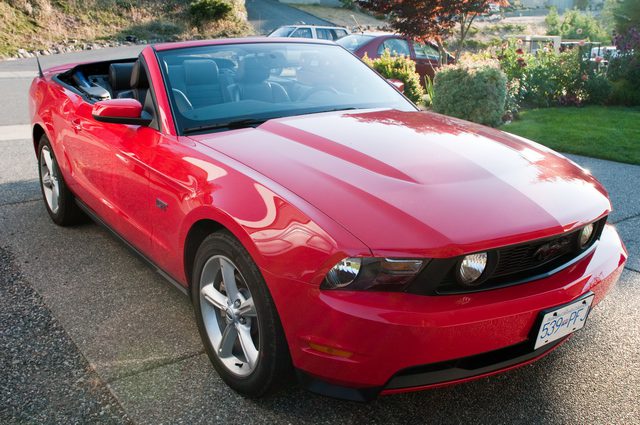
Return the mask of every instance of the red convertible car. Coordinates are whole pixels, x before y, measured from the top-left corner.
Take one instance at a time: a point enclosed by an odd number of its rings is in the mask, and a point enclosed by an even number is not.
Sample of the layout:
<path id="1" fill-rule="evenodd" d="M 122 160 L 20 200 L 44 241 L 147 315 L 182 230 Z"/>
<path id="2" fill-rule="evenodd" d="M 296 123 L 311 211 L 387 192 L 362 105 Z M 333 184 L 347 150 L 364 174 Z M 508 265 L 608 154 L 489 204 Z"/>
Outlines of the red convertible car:
<path id="1" fill-rule="evenodd" d="M 395 88 L 343 48 L 331 42 L 264 38 L 203 41 L 147 46 L 136 59 L 59 66 L 40 73 L 30 88 L 30 108 L 43 197 L 50 217 L 59 225 L 71 225 L 85 213 L 110 229 L 192 299 L 201 336 L 213 366 L 228 385 L 247 396 L 261 396 L 296 376 L 303 386 L 320 393 L 354 400 L 466 381 L 524 365 L 548 353 L 585 325 L 590 309 L 600 302 L 618 279 L 627 255 L 615 228 L 606 223 L 611 206 L 604 188 L 585 170 L 545 147 L 506 133 L 437 114 L 420 111 Z"/>

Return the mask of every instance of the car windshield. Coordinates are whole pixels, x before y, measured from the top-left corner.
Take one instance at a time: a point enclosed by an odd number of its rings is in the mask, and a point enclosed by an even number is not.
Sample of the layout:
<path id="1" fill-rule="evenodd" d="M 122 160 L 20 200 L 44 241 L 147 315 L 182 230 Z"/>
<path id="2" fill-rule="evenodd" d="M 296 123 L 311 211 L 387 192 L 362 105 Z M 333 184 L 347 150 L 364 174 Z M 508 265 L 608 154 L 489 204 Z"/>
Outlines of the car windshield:
<path id="1" fill-rule="evenodd" d="M 281 27 L 275 30 L 271 33 L 270 32 L 269 37 L 289 37 L 296 27 L 290 26 L 284 26 L 286 27 Z"/>
<path id="2" fill-rule="evenodd" d="M 255 125 L 273 118 L 340 110 L 380 108 L 390 108 L 402 110 L 416 110 L 414 106 L 366 65 L 337 45 L 304 43 L 277 43 L 236 44 L 219 45 L 162 51 L 158 54 L 174 115 L 181 134 L 211 130 Z"/>
<path id="3" fill-rule="evenodd" d="M 375 37 L 370 35 L 356 34 L 351 34 L 336 40 L 336 43 L 351 51 L 355 51 L 365 44 L 370 41 Z"/>

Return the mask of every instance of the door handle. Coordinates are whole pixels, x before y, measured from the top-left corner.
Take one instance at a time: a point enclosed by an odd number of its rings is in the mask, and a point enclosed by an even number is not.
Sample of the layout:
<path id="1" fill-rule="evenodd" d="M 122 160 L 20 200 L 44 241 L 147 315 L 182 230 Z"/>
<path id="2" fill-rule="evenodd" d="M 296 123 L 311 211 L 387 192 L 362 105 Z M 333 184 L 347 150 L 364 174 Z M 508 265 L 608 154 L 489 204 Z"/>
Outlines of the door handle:
<path id="1" fill-rule="evenodd" d="M 72 127 L 74 131 L 75 132 L 77 133 L 83 129 L 82 122 L 80 119 L 75 119 L 71 121 Z"/>

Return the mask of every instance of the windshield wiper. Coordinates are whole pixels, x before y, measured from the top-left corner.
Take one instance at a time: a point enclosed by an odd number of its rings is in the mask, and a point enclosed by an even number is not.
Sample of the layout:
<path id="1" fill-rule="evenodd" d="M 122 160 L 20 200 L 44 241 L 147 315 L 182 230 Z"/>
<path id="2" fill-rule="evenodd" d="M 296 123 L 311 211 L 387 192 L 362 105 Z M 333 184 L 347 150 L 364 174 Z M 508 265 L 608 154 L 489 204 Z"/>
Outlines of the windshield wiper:
<path id="1" fill-rule="evenodd" d="M 269 119 L 264 118 L 260 119 L 252 118 L 248 118 L 246 119 L 242 119 L 200 126 L 195 127 L 191 127 L 184 129 L 184 134 L 189 133 L 222 129 L 237 129 L 250 127 L 254 127 L 262 124 Z"/>
<path id="2" fill-rule="evenodd" d="M 271 119 L 278 118 L 283 118 L 281 117 L 271 117 L 269 118 L 249 118 L 234 120 L 223 122 L 194 127 L 190 127 L 183 130 L 184 134 L 205 131 L 210 131 L 222 129 L 237 129 L 258 126 Z M 307 115 L 320 113 L 355 110 L 360 109 L 356 107 L 338 107 L 338 108 L 315 110 L 308 112 L 301 113 L 300 115 Z"/>

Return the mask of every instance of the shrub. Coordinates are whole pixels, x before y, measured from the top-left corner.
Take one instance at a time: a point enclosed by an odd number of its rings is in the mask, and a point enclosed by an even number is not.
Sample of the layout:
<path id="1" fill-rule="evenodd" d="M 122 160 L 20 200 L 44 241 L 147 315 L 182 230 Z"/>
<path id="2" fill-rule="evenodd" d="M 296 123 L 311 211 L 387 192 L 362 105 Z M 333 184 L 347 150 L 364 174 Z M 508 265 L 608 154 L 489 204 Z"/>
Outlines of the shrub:
<path id="1" fill-rule="evenodd" d="M 534 55 L 525 52 L 518 42 L 512 41 L 503 45 L 497 56 L 500 62 L 500 67 L 506 74 L 511 86 L 518 90 L 511 95 L 516 100 L 533 107 L 547 107 L 559 104 L 578 104 L 584 95 L 583 90 L 585 66 L 581 58 L 580 49 L 569 50 L 558 54 L 551 48 L 543 48 Z"/>
<path id="2" fill-rule="evenodd" d="M 398 79 L 404 83 L 404 92 L 405 96 L 415 103 L 421 103 L 424 95 L 424 91 L 420 83 L 420 78 L 415 69 L 415 62 L 409 58 L 404 56 L 391 55 L 387 48 L 380 58 L 372 59 L 365 55 L 363 61 L 387 79 Z"/>
<path id="3" fill-rule="evenodd" d="M 355 9 L 355 0 L 340 0 L 341 6 L 343 8 L 352 10 Z"/>
<path id="4" fill-rule="evenodd" d="M 584 87 L 586 95 L 586 99 L 588 103 L 601 105 L 606 103 L 610 98 L 612 91 L 612 84 L 603 74 L 598 74 L 590 76 L 585 82 Z"/>
<path id="5" fill-rule="evenodd" d="M 629 106 L 635 106 L 640 105 L 640 88 L 626 80 L 620 80 L 612 83 L 612 91 L 609 100 L 610 105 L 611 104 Z"/>
<path id="6" fill-rule="evenodd" d="M 434 94 L 433 105 L 434 111 L 482 124 L 494 126 L 501 124 L 505 109 L 505 104 L 507 92 L 507 76 L 495 66 L 482 63 L 474 66 L 462 64 L 443 67 L 436 75 L 434 81 Z"/>
<path id="7" fill-rule="evenodd" d="M 232 5 L 223 0 L 197 0 L 190 3 L 189 8 L 189 13 L 193 23 L 197 26 L 200 26 L 209 21 L 215 21 L 226 17 L 233 9 Z"/>
<path id="8" fill-rule="evenodd" d="M 621 53 L 618 57 L 610 59 L 608 70 L 608 78 L 615 83 L 610 103 L 626 105 L 640 105 L 640 31 L 635 27 L 628 27 L 627 30 L 618 34 L 615 39 L 615 43 Z"/>

